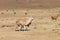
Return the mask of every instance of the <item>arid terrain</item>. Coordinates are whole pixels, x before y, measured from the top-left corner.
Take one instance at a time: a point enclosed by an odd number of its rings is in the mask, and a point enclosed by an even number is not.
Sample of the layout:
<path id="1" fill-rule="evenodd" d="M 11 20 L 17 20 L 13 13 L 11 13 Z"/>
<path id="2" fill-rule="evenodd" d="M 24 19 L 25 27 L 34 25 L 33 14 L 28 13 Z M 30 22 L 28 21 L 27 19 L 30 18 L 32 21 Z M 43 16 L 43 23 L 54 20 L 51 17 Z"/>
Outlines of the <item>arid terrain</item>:
<path id="1" fill-rule="evenodd" d="M 60 0 L 0 0 L 0 40 L 60 40 Z M 31 17 L 32 16 L 34 18 L 32 22 L 32 23 L 29 28 L 31 29 L 28 31 L 15 31 L 15 30 L 17 26 L 16 22 L 18 19 L 22 19 L 23 18 L 24 19 L 26 17 Z M 27 16 L 26 14 L 27 12 Z"/>
<path id="2" fill-rule="evenodd" d="M 12 9 L 12 8 L 16 9 L 27 8 L 33 9 L 46 8 L 53 8 L 60 7 L 60 0 L 0 0 L 0 7 L 1 9 L 5 9 L 9 8 Z"/>
<path id="3" fill-rule="evenodd" d="M 1 9 L 0 12 L 0 40 L 60 40 L 60 8 L 54 8 L 50 9 Z M 28 31 L 15 31 L 16 26 L 17 28 L 16 21 L 16 20 L 27 17 L 31 17 L 29 16 L 33 16 L 34 19 L 31 25 L 30 26 L 30 30 Z M 55 19 L 50 18 L 53 16 L 54 17 L 58 16 L 56 15 L 59 15 L 55 21 L 53 20 Z M 24 14 L 27 13 L 27 15 Z"/>

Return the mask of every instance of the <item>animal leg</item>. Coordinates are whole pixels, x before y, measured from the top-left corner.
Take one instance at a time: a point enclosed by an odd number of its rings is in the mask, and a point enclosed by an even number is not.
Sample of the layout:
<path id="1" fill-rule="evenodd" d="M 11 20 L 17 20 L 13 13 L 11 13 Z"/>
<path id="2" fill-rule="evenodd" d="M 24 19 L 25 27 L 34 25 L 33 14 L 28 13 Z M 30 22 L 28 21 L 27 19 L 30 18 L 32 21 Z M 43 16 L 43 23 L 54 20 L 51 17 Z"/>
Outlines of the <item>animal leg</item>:
<path id="1" fill-rule="evenodd" d="M 16 31 L 19 31 L 21 27 L 20 28 L 20 24 L 17 28 L 16 26 Z"/>
<path id="2" fill-rule="evenodd" d="M 25 27 L 25 31 L 28 31 L 28 27 L 26 25 Z"/>
<path id="3" fill-rule="evenodd" d="M 20 31 L 24 31 L 24 27 L 25 26 L 21 25 Z"/>

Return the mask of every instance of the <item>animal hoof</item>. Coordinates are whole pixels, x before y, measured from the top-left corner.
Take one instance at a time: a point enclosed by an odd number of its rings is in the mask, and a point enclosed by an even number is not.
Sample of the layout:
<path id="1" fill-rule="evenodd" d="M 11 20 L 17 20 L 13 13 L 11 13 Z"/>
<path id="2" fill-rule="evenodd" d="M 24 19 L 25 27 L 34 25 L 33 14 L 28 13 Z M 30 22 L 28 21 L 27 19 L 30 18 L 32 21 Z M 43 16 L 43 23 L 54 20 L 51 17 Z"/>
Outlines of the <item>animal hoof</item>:
<path id="1" fill-rule="evenodd" d="M 25 29 L 25 31 L 28 31 L 28 29 Z"/>
<path id="2" fill-rule="evenodd" d="M 16 30 L 14 31 L 18 31 L 20 30 Z"/>
<path id="3" fill-rule="evenodd" d="M 25 31 L 21 29 L 20 31 Z"/>

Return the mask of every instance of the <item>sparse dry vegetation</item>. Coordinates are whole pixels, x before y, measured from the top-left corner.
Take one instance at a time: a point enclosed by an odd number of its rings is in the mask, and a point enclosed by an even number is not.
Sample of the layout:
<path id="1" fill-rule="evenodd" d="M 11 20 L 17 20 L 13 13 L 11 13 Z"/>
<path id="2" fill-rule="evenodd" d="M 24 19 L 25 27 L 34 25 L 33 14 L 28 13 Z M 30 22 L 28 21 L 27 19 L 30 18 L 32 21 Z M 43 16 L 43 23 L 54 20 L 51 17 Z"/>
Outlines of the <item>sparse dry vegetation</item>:
<path id="1" fill-rule="evenodd" d="M 0 0 L 0 40 L 60 40 L 60 0 Z M 32 23 L 28 29 L 31 29 L 27 31 L 15 31 L 17 26 L 19 28 L 17 25 L 16 21 L 20 19 L 23 19 L 27 17 L 31 17 L 29 16 L 33 16 L 34 20 L 33 19 Z M 19 24 L 20 26 L 20 23 Z"/>
<path id="2" fill-rule="evenodd" d="M 13 13 L 16 14 L 16 12 Z"/>
<path id="3" fill-rule="evenodd" d="M 60 15 L 60 14 L 59 14 L 55 16 L 51 16 L 51 19 L 56 21 L 57 19 Z"/>
<path id="4" fill-rule="evenodd" d="M 4 14 L 2 11 L 1 14 Z"/>
<path id="5" fill-rule="evenodd" d="M 29 39 L 34 40 L 51 40 L 51 39 L 55 40 L 59 40 L 60 38 L 59 39 L 60 35 L 60 26 L 59 28 L 60 24 L 60 15 L 58 15 L 60 10 L 60 8 L 56 8 L 52 9 L 30 9 L 30 10 L 26 12 L 26 10 L 22 10 L 18 9 L 19 10 L 15 9 L 14 10 L 16 11 L 11 10 L 8 12 L 5 11 L 7 10 L 3 11 L 4 15 L 1 14 L 0 17 L 1 15 L 0 20 L 0 36 L 1 34 L 0 39 L 1 40 L 31 40 Z M 20 32 L 15 31 L 15 30 L 17 26 L 16 21 L 19 19 L 24 19 L 26 16 L 26 14 L 28 18 L 29 17 L 32 15 L 34 18 L 34 19 L 31 25 L 30 24 L 30 29 L 32 30 L 26 31 L 21 31 L 23 32 L 19 31 Z M 56 20 L 54 23 L 53 20 Z M 14 13 L 15 12 L 17 13 Z M 10 13 L 10 14 L 9 15 L 9 13 Z M 16 15 L 13 15 L 14 14 Z M 52 19 L 52 20 L 51 21 L 51 19 Z M 4 38 L 1 38 L 2 37 Z M 7 38 L 6 39 L 6 37 L 7 37 Z M 23 38 L 22 39 L 22 37 L 23 37 Z M 27 36 L 27 39 L 26 38 Z"/>
<path id="6" fill-rule="evenodd" d="M 29 14 L 25 12 L 25 15 Z"/>

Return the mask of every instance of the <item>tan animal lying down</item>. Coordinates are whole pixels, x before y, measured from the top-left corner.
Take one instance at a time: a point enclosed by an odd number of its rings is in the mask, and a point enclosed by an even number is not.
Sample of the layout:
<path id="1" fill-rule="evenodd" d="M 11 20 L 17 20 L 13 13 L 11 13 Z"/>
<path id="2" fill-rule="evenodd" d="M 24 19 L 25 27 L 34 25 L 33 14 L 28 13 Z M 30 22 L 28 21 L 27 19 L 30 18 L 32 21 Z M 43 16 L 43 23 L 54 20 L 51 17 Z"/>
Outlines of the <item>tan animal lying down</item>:
<path id="1" fill-rule="evenodd" d="M 32 22 L 33 21 L 33 17 L 25 17 L 27 18 L 17 20 L 16 23 L 16 24 L 19 26 L 15 28 L 19 28 L 15 31 L 20 31 L 18 30 L 25 31 L 23 30 L 27 31 L 29 29 L 27 29 Z"/>

